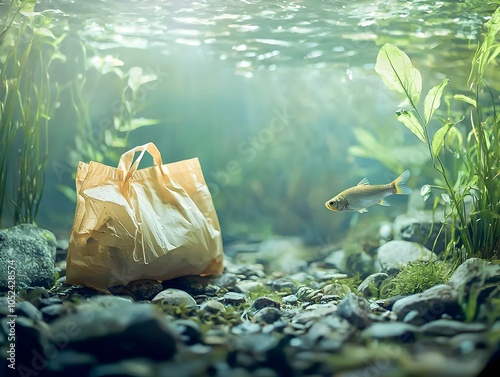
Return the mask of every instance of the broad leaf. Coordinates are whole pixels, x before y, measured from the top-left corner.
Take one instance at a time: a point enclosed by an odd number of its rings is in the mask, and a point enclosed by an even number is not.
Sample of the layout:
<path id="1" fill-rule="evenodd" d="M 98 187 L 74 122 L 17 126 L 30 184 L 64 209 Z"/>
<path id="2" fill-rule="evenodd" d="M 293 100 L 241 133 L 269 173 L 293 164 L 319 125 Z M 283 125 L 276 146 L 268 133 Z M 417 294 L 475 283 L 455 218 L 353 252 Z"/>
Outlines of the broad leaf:
<path id="1" fill-rule="evenodd" d="M 431 193 L 431 186 L 429 185 L 426 185 L 422 186 L 420 193 L 423 198 L 424 202 L 425 201 L 430 197 Z"/>
<path id="2" fill-rule="evenodd" d="M 433 157 L 436 158 L 437 156 L 440 152 L 443 147 L 445 137 L 448 132 L 450 128 L 450 124 L 446 124 L 438 130 L 436 132 L 433 137 L 431 147 Z"/>
<path id="3" fill-rule="evenodd" d="M 448 204 L 452 203 L 451 202 L 451 199 L 449 195 L 445 193 L 442 193 L 441 196 L 444 201 Z"/>
<path id="4" fill-rule="evenodd" d="M 391 44 L 385 43 L 379 51 L 376 63 L 375 70 L 382 78 L 386 86 L 406 96 L 410 101 L 412 106 L 416 109 L 422 89 L 422 80 L 420 72 L 412 66 L 411 61 L 407 55 L 397 47 Z"/>
<path id="5" fill-rule="evenodd" d="M 429 123 L 435 111 L 435 110 L 439 108 L 442 95 L 443 91 L 445 87 L 449 81 L 448 79 L 444 79 L 441 83 L 430 89 L 427 95 L 424 100 L 424 115 L 426 124 Z"/>
<path id="6" fill-rule="evenodd" d="M 126 132 L 132 131 L 142 127 L 154 125 L 158 124 L 160 121 L 158 120 L 141 117 L 139 118 L 135 118 L 133 119 L 129 122 L 125 123 L 121 123 L 119 126 L 119 131 Z"/>
<path id="7" fill-rule="evenodd" d="M 454 99 L 462 101 L 467 103 L 473 106 L 473 107 L 477 107 L 477 101 L 467 96 L 461 94 L 457 94 L 453 96 Z"/>
<path id="8" fill-rule="evenodd" d="M 415 116 L 412 112 L 405 111 L 401 111 L 396 113 L 397 119 L 401 122 L 414 134 L 423 142 L 425 143 L 427 142 L 425 138 L 423 128 Z"/>
<path id="9" fill-rule="evenodd" d="M 137 92 L 140 86 L 152 81 L 154 81 L 158 78 L 152 74 L 144 74 L 142 67 L 131 67 L 128 74 L 129 76 L 127 85 L 131 88 L 133 92 Z"/>

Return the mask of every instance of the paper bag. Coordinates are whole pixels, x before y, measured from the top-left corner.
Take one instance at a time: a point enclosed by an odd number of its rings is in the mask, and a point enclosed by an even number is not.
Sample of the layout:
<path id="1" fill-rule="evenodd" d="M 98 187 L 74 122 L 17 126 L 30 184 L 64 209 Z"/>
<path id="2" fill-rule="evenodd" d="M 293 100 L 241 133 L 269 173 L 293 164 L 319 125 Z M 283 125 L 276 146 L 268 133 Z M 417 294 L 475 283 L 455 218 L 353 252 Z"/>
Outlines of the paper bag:
<path id="1" fill-rule="evenodd" d="M 223 267 L 223 253 L 220 227 L 210 193 L 203 176 L 200 164 L 197 158 L 163 165 L 160 152 L 152 142 L 132 149 L 122 155 L 117 168 L 111 167 L 95 162 L 79 163 L 76 179 L 77 204 L 67 257 L 67 283 L 87 286 L 102 290 L 138 279 L 155 279 L 160 281 L 187 275 L 202 275 L 221 274 Z M 153 157 L 154 166 L 138 170 L 138 166 L 146 151 Z M 136 161 L 132 164 L 135 152 L 141 152 Z"/>

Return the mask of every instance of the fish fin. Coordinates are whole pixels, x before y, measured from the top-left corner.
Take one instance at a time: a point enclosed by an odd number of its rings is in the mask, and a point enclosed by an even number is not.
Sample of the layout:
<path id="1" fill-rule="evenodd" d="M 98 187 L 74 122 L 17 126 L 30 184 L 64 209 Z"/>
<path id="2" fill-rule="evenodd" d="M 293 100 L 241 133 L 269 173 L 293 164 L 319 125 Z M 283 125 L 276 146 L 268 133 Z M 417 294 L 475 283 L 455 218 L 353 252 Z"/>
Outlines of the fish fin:
<path id="1" fill-rule="evenodd" d="M 407 181 L 410 176 L 410 174 L 409 170 L 405 170 L 399 177 L 395 179 L 392 183 L 394 194 L 407 195 L 412 194 L 413 190 L 407 186 Z"/>
<path id="2" fill-rule="evenodd" d="M 390 203 L 387 201 L 383 199 L 381 199 L 378 203 L 379 205 L 386 206 L 390 206 Z"/>
<path id="3" fill-rule="evenodd" d="M 367 178 L 366 177 L 362 179 L 357 185 L 357 186 L 362 185 L 369 185 L 369 182 Z"/>
<path id="4" fill-rule="evenodd" d="M 360 208 L 362 209 L 356 210 L 360 213 L 365 213 L 369 211 L 365 208 Z"/>

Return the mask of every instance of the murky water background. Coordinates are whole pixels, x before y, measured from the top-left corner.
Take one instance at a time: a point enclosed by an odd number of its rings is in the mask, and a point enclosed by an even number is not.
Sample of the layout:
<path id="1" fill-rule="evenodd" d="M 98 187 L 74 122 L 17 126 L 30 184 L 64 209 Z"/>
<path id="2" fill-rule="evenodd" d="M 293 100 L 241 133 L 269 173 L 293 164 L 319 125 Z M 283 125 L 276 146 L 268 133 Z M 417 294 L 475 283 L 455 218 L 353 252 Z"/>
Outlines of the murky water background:
<path id="1" fill-rule="evenodd" d="M 444 77 L 451 78 L 450 92 L 465 89 L 471 59 L 483 25 L 498 4 L 484 1 L 259 1 L 133 1 L 88 0 L 83 1 L 40 1 L 38 9 L 55 9 L 54 18 L 69 35 L 64 48 L 76 71 L 83 69 L 83 59 L 75 41 L 81 41 L 99 56 L 109 55 L 123 62 L 123 70 L 137 65 L 158 78 L 141 92 L 147 104 L 140 115 L 161 120 L 160 124 L 132 132 L 128 140 L 131 147 L 152 140 L 158 145 L 166 162 L 199 156 L 213 195 L 225 236 L 240 238 L 278 234 L 304 235 L 310 242 L 339 241 L 355 214 L 331 213 L 324 206 L 324 202 L 339 191 L 355 184 L 365 175 L 374 183 L 386 183 L 397 175 L 379 162 L 354 156 L 351 147 L 360 144 L 356 136 L 368 132 L 376 138 L 373 147 L 399 168 L 412 170 L 411 186 L 418 188 L 432 178 L 430 169 L 426 170 L 426 153 L 393 116 L 400 99 L 387 91 L 374 69 L 378 49 L 388 41 L 406 51 L 423 76 L 425 91 Z M 46 188 L 39 223 L 65 233 L 70 231 L 74 204 L 60 195 L 57 185 L 73 185 L 71 174 L 77 166 L 68 156 L 75 147 L 72 127 L 63 101 L 51 127 L 51 152 Z M 101 82 L 92 102 L 90 114 L 97 136 L 110 126 L 114 95 L 107 82 Z M 366 216 L 392 216 L 405 210 L 407 198 L 392 198 L 390 208 L 372 207 Z M 61 71 L 61 76 L 75 74 Z"/>

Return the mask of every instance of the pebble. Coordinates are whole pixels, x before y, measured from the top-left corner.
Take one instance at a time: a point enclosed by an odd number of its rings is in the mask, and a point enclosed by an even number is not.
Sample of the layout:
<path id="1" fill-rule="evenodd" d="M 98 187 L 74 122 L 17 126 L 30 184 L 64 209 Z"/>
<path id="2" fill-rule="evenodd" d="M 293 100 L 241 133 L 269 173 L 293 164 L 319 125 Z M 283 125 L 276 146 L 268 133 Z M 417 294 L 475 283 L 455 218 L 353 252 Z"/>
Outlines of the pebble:
<path id="1" fill-rule="evenodd" d="M 435 254 L 423 246 L 417 243 L 407 241 L 393 240 L 386 243 L 380 246 L 377 252 L 377 260 L 383 272 L 392 273 L 397 273 L 410 262 L 435 260 L 437 258 Z"/>
<path id="2" fill-rule="evenodd" d="M 293 305 L 297 303 L 298 302 L 298 298 L 297 296 L 292 294 L 293 295 L 288 295 L 283 297 L 282 300 L 285 303 Z"/>
<path id="3" fill-rule="evenodd" d="M 365 328 L 370 324 L 371 320 L 369 316 L 371 312 L 369 303 L 363 298 L 357 296 L 353 293 L 349 293 L 338 305 L 337 315 L 347 320 L 355 326 L 359 328 Z"/>
<path id="4" fill-rule="evenodd" d="M 259 297 L 253 301 L 252 307 L 257 310 L 263 309 L 263 308 L 267 307 L 280 308 L 280 303 L 270 298 L 266 297 Z"/>
<path id="5" fill-rule="evenodd" d="M 232 292 L 228 292 L 223 296 L 222 301 L 226 304 L 232 305 L 235 306 L 240 305 L 246 302 L 246 296 L 240 293 Z"/>
<path id="6" fill-rule="evenodd" d="M 157 294 L 151 301 L 153 303 L 161 303 L 162 305 L 183 306 L 188 307 L 192 307 L 196 306 L 196 302 L 194 298 L 184 291 L 178 289 L 168 288 Z"/>
<path id="7" fill-rule="evenodd" d="M 264 322 L 268 324 L 271 324 L 277 321 L 281 318 L 282 312 L 278 308 L 274 307 L 265 307 L 257 312 L 254 316 L 253 319 L 254 322 Z"/>
<path id="8" fill-rule="evenodd" d="M 440 318 L 445 313 L 455 316 L 460 312 L 457 294 L 449 285 L 441 284 L 428 289 L 423 292 L 402 298 L 394 303 L 392 310 L 397 314 L 399 320 L 403 320 L 408 313 L 415 310 L 418 314 L 413 317 L 411 323 L 416 324 L 423 324 Z"/>
<path id="9" fill-rule="evenodd" d="M 218 301 L 214 300 L 210 300 L 205 302 L 201 305 L 200 310 L 211 314 L 224 313 L 226 310 L 223 304 Z"/>
<path id="10" fill-rule="evenodd" d="M 427 335 L 442 336 L 452 336 L 463 333 L 470 333 L 481 332 L 486 331 L 487 327 L 481 323 L 464 323 L 464 322 L 445 319 L 441 319 L 424 324 L 421 328 L 422 333 Z"/>

